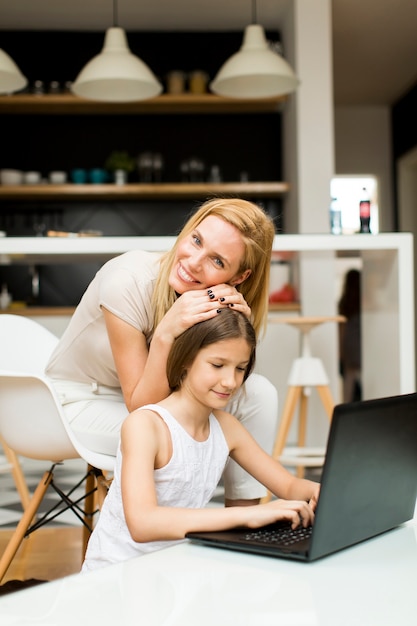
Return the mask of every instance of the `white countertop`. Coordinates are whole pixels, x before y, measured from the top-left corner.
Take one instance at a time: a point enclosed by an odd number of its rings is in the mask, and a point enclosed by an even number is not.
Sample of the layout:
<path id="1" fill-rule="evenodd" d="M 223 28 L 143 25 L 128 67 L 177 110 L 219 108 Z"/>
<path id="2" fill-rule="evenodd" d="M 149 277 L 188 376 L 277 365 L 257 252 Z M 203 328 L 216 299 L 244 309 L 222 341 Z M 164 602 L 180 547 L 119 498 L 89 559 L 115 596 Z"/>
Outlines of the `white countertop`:
<path id="1" fill-rule="evenodd" d="M 104 568 L 88 574 L 78 574 L 53 582 L 41 585 L 0 598 L 1 626 L 50 625 L 57 626 L 93 624 L 118 626 L 330 626 L 414 626 L 417 622 L 417 606 L 415 600 L 417 573 L 417 518 L 410 522 L 381 536 L 310 564 L 245 554 L 186 543 L 120 564 Z"/>
<path id="2" fill-rule="evenodd" d="M 163 251 L 171 248 L 177 237 L 160 236 L 148 237 L 73 237 L 0 237 L 0 264 L 33 262 L 44 256 L 61 258 L 72 256 L 73 261 L 81 259 L 86 256 L 104 259 L 134 249 L 142 249 L 152 251 Z M 326 234 L 300 235 L 279 235 L 275 236 L 273 249 L 277 251 L 350 251 L 373 250 L 395 250 L 412 245 L 412 235 L 408 233 L 386 233 L 375 235 L 368 235 L 364 234 L 335 236 Z"/>

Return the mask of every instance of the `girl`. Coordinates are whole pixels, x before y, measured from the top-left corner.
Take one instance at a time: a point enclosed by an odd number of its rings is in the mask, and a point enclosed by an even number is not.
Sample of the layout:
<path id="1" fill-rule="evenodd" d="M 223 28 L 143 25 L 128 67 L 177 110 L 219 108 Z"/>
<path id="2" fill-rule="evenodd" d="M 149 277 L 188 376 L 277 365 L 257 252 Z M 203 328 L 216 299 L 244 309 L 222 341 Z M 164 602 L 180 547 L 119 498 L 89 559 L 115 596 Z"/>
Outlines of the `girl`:
<path id="1" fill-rule="evenodd" d="M 172 392 L 164 401 L 137 409 L 127 417 L 122 426 L 114 478 L 88 546 L 83 571 L 87 571 L 162 548 L 184 538 L 187 532 L 201 530 L 220 530 L 240 526 L 255 528 L 280 520 L 289 520 L 294 528 L 301 523 L 306 526 L 312 523 L 319 490 L 318 483 L 294 477 L 276 461 L 262 450 L 236 418 L 222 410 L 248 377 L 254 366 L 256 337 L 253 327 L 243 314 L 223 308 L 220 314 L 189 328 L 176 339 L 168 357 L 167 376 Z M 204 508 L 212 497 L 229 456 L 261 482 L 280 499 L 266 504 L 225 508 Z"/>
<path id="2" fill-rule="evenodd" d="M 120 434 L 120 426 L 128 413 L 145 404 L 158 402 L 167 397 L 170 391 L 166 373 L 167 356 L 175 338 L 195 323 L 217 316 L 221 307 L 232 307 L 251 319 L 257 333 L 265 326 L 268 303 L 270 257 L 275 231 L 272 219 L 258 206 L 248 201 L 233 198 L 209 200 L 186 223 L 172 249 L 163 255 L 136 250 L 120 255 L 103 266 L 89 285 L 53 355 L 46 370 L 59 395 L 65 413 L 78 439 L 91 450 L 115 455 Z M 271 452 L 278 419 L 278 402 L 275 387 L 264 377 L 252 374 L 246 385 L 246 394 L 236 394 L 226 409 L 241 421 L 264 449 Z M 256 502 L 265 494 L 264 488 L 234 463 L 229 463 L 224 477 L 226 504 L 241 504 L 245 501 Z"/>

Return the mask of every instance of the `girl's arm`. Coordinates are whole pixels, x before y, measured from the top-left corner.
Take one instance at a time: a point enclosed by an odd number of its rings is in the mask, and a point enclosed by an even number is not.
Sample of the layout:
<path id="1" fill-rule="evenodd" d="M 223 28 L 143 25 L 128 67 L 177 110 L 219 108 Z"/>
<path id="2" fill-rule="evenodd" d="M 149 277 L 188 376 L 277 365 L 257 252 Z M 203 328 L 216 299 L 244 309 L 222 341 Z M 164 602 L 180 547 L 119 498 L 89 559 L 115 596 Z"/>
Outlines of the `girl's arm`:
<path id="1" fill-rule="evenodd" d="M 183 508 L 158 506 L 154 480 L 154 468 L 164 465 L 171 454 L 171 440 L 165 422 L 150 410 L 139 410 L 129 415 L 124 422 L 121 430 L 123 459 L 122 468 L 122 495 L 125 517 L 129 531 L 133 539 L 138 542 L 179 539 L 184 538 L 187 532 L 202 530 L 223 530 L 239 526 L 255 528 L 277 521 L 283 520 L 290 521 L 294 528 L 302 522 L 305 526 L 313 522 L 314 513 L 306 501 L 276 501 L 263 505 L 243 507 L 191 509 Z"/>
<path id="2" fill-rule="evenodd" d="M 226 297 L 238 309 L 250 311 L 240 294 L 230 285 L 220 285 L 212 288 L 218 291 L 215 299 L 210 300 L 206 290 L 195 290 L 187 292 L 177 299 L 155 330 L 149 349 L 144 334 L 103 307 L 103 314 L 120 384 L 128 411 L 132 411 L 145 404 L 158 402 L 167 397 L 170 392 L 166 376 L 166 362 L 174 339 L 192 325 L 215 316 L 221 305 L 216 297 Z"/>
<path id="3" fill-rule="evenodd" d="M 311 503 L 314 509 L 317 503 L 320 487 L 319 483 L 313 481 L 297 478 L 282 466 L 280 462 L 274 459 L 262 449 L 251 435 L 234 416 L 223 412 L 216 412 L 230 448 L 230 456 L 249 473 L 270 490 L 276 497 L 288 500 L 303 500 Z"/>

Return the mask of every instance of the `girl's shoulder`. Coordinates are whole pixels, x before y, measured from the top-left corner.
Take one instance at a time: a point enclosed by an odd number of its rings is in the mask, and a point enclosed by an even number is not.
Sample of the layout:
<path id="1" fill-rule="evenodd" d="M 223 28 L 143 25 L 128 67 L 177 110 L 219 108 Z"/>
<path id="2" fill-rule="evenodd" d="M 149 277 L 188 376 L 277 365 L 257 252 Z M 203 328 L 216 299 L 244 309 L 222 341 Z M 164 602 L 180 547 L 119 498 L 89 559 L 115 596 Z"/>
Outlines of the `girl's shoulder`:
<path id="1" fill-rule="evenodd" d="M 239 426 L 239 422 L 236 417 L 229 413 L 225 411 L 215 409 L 217 410 L 213 410 L 212 415 L 216 418 L 223 430 L 226 428 L 228 429 L 232 429 Z"/>

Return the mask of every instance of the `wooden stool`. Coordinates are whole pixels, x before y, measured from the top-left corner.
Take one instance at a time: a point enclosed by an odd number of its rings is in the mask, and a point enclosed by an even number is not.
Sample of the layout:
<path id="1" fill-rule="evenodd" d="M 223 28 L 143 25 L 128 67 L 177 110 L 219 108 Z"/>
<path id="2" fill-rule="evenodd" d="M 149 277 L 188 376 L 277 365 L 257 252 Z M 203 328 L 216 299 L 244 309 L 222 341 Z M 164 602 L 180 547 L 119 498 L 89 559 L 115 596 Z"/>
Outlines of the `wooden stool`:
<path id="1" fill-rule="evenodd" d="M 332 416 L 334 401 L 329 386 L 329 381 L 321 359 L 312 356 L 310 345 L 310 331 L 317 326 L 327 322 L 336 322 L 341 323 L 347 321 L 344 316 L 301 317 L 290 317 L 270 316 L 269 323 L 289 324 L 299 329 L 302 334 L 301 349 L 301 354 L 292 364 L 288 380 L 288 390 L 273 450 L 273 457 L 289 465 L 297 465 L 297 477 L 304 477 L 304 466 L 322 466 L 324 459 L 324 450 L 316 449 L 305 449 L 307 419 L 308 399 L 312 387 L 316 387 L 321 401 L 330 420 Z M 283 456 L 284 449 L 297 403 L 299 403 L 298 442 L 297 449 L 286 448 Z M 270 493 L 263 501 L 269 501 L 271 497 Z"/>

